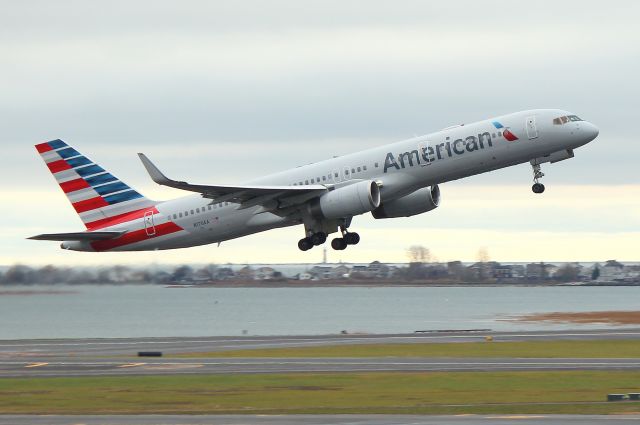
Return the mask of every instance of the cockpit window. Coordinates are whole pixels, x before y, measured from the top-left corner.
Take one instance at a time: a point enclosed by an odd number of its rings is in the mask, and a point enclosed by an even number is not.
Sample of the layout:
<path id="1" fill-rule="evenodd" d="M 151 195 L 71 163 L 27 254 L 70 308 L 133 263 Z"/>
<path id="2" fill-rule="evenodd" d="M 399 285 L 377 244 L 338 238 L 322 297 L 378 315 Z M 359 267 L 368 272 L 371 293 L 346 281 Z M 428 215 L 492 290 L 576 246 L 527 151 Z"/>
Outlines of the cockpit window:
<path id="1" fill-rule="evenodd" d="M 569 116 L 564 116 L 556 118 L 553 119 L 553 124 L 556 125 L 561 125 L 571 121 L 583 121 L 582 119 L 575 115 L 571 115 Z"/>

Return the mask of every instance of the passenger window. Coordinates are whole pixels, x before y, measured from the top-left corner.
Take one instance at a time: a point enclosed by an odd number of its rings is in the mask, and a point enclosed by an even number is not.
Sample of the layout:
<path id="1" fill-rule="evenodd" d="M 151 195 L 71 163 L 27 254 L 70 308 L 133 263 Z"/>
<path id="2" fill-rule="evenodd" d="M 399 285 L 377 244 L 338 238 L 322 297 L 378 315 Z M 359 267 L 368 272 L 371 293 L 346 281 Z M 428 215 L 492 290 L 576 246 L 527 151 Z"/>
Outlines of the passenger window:
<path id="1" fill-rule="evenodd" d="M 496 138 L 496 133 L 492 133 L 492 137 L 495 138 Z"/>
<path id="2" fill-rule="evenodd" d="M 180 218 L 184 217 L 183 216 L 182 212 L 180 212 L 179 215 Z"/>
<path id="3" fill-rule="evenodd" d="M 357 171 L 360 172 L 361 172 L 361 167 L 357 167 Z"/>
<path id="4" fill-rule="evenodd" d="M 312 185 L 314 183 L 314 179 L 312 177 L 311 181 Z"/>
<path id="5" fill-rule="evenodd" d="M 355 170 L 353 167 L 351 170 L 352 175 L 354 172 L 355 174 Z"/>
<path id="6" fill-rule="evenodd" d="M 502 137 L 502 133 L 500 130 L 498 133 L 498 137 Z"/>
<path id="7" fill-rule="evenodd" d="M 322 179 L 324 181 L 326 181 L 326 176 L 323 176 Z"/>
<path id="8" fill-rule="evenodd" d="M 318 182 L 320 182 L 320 177 L 317 177 L 316 180 Z"/>
<path id="9" fill-rule="evenodd" d="M 305 180 L 305 185 L 308 185 L 309 183 L 309 181 L 307 180 Z"/>
<path id="10" fill-rule="evenodd" d="M 367 170 L 367 166 L 365 164 L 363 167 L 364 172 L 365 171 Z"/>
<path id="11" fill-rule="evenodd" d="M 196 211 L 196 213 L 200 213 L 200 208 L 197 208 Z"/>
<path id="12" fill-rule="evenodd" d="M 339 177 L 338 173 L 334 173 L 334 177 L 337 178 Z"/>
<path id="13" fill-rule="evenodd" d="M 374 168 L 378 168 L 379 166 L 378 162 L 375 162 L 374 166 L 376 167 Z"/>
<path id="14" fill-rule="evenodd" d="M 345 169 L 345 175 L 349 176 L 347 175 L 349 175 L 349 170 L 347 169 Z"/>
<path id="15" fill-rule="evenodd" d="M 177 219 L 177 215 L 175 214 L 173 214 L 173 218 L 174 220 Z"/>

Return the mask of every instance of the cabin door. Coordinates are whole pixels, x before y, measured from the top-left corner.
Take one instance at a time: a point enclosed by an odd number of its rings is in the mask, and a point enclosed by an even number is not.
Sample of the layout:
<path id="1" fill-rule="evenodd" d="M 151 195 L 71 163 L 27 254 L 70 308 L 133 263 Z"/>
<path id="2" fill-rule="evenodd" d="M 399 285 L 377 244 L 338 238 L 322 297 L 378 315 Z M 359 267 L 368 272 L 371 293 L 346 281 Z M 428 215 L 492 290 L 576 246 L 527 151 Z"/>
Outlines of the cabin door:
<path id="1" fill-rule="evenodd" d="M 155 235 L 156 233 L 153 216 L 153 211 L 149 210 L 151 211 L 146 211 L 144 215 L 144 222 L 146 234 L 150 237 Z"/>
<path id="2" fill-rule="evenodd" d="M 536 139 L 538 136 L 538 132 L 537 130 L 535 116 L 531 116 L 526 118 L 526 128 L 527 134 L 529 139 Z"/>

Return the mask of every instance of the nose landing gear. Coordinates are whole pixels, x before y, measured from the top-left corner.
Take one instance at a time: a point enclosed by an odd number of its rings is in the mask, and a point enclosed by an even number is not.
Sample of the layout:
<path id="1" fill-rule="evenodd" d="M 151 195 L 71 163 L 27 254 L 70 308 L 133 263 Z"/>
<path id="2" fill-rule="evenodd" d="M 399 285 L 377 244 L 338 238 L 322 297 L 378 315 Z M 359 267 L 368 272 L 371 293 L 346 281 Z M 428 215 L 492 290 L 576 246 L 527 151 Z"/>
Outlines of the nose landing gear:
<path id="1" fill-rule="evenodd" d="M 544 173 L 542 173 L 540 164 L 534 163 L 532 162 L 533 173 L 534 177 L 534 183 L 532 186 L 532 191 L 537 194 L 540 194 L 544 192 L 545 188 L 544 184 L 540 183 L 538 180 L 544 176 Z"/>

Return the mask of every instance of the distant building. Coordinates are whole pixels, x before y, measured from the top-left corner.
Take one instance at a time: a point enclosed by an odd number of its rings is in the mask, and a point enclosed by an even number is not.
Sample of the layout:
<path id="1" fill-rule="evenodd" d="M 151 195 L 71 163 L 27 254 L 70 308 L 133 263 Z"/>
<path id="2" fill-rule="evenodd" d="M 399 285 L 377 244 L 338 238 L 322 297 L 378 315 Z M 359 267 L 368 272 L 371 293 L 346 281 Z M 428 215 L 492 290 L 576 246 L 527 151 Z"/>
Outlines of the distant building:
<path id="1" fill-rule="evenodd" d="M 624 280 L 626 276 L 625 271 L 624 265 L 620 263 L 615 260 L 608 260 L 600 269 L 600 275 L 598 279 L 600 281 L 620 281 Z"/>
<path id="2" fill-rule="evenodd" d="M 217 268 L 215 276 L 216 281 L 217 280 L 224 280 L 231 279 L 235 277 L 235 275 L 231 267 L 221 267 Z"/>
<path id="3" fill-rule="evenodd" d="M 235 275 L 236 279 L 243 280 L 253 280 L 254 276 L 254 271 L 251 267 L 247 265 L 236 272 Z"/>
<path id="4" fill-rule="evenodd" d="M 332 278 L 331 277 L 332 268 L 331 266 L 321 265 L 317 265 L 313 267 L 308 271 L 308 272 L 312 275 L 314 279 L 318 279 L 323 280 Z"/>
<path id="5" fill-rule="evenodd" d="M 331 274 L 330 272 L 331 279 L 344 279 L 349 277 L 350 272 L 350 268 L 345 265 L 341 264 L 331 269 Z"/>
<path id="6" fill-rule="evenodd" d="M 526 267 L 525 275 L 528 280 L 543 280 L 548 278 L 547 265 L 543 263 L 528 263 Z"/>
<path id="7" fill-rule="evenodd" d="M 497 264 L 493 269 L 493 277 L 500 280 L 511 279 L 513 278 L 513 266 L 509 265 L 505 265 Z"/>
<path id="8" fill-rule="evenodd" d="M 521 265 L 511 265 L 511 270 L 512 278 L 515 279 L 521 279 L 525 278 L 525 275 L 526 271 L 525 266 Z"/>
<path id="9" fill-rule="evenodd" d="M 368 266 L 360 265 L 355 265 L 351 268 L 350 277 L 350 278 L 354 279 L 363 278 L 367 278 L 369 277 Z"/>
<path id="10" fill-rule="evenodd" d="M 253 279 L 256 280 L 272 280 L 275 278 L 277 271 L 271 267 L 264 266 L 259 268 L 254 271 L 253 275 Z"/>
<path id="11" fill-rule="evenodd" d="M 388 266 L 378 261 L 372 261 L 367 268 L 368 277 L 382 279 L 387 279 L 390 275 L 390 270 Z"/>

